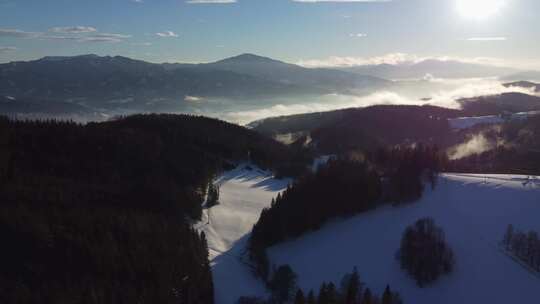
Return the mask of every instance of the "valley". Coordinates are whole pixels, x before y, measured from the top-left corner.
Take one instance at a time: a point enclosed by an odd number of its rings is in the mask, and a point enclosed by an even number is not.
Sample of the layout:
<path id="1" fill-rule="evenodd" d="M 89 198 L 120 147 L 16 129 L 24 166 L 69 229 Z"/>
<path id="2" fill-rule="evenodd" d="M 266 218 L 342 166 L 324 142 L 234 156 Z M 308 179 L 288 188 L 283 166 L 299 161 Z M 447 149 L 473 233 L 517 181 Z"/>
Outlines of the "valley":
<path id="1" fill-rule="evenodd" d="M 257 296 L 266 294 L 264 284 L 258 280 L 251 271 L 249 260 L 246 255 L 246 243 L 252 228 L 256 222 L 263 208 L 268 207 L 272 198 L 287 187 L 291 179 L 275 179 L 272 173 L 261 169 L 254 165 L 242 164 L 235 169 L 226 172 L 215 180 L 215 184 L 219 185 L 220 191 L 219 205 L 204 210 L 201 221 L 194 225 L 198 230 L 204 232 L 207 238 L 215 290 L 215 300 L 217 304 L 234 303 L 239 297 L 252 295 Z"/>
<path id="2" fill-rule="evenodd" d="M 516 301 L 533 304 L 540 295 L 538 288 L 539 277 L 506 255 L 500 244 L 507 225 L 511 224 L 524 230 L 540 230 L 536 215 L 540 213 L 540 180 L 518 175 L 482 175 L 447 173 L 440 176 L 437 188 L 427 191 L 419 201 L 403 206 L 386 206 L 367 213 L 347 218 L 333 220 L 320 230 L 275 246 L 269 249 L 270 262 L 275 265 L 289 264 L 298 276 L 298 284 L 306 293 L 310 290 L 317 291 L 323 281 L 331 280 L 338 284 L 341 277 L 356 265 L 363 281 L 380 294 L 388 283 L 401 294 L 405 303 L 476 303 L 480 302 L 501 303 Z M 221 204 L 206 211 L 198 227 L 208 235 L 217 304 L 233 303 L 239 296 L 255 296 L 266 297 L 267 293 L 262 282 L 252 274 L 245 255 L 245 243 L 251 228 L 263 207 L 268 206 L 269 200 L 285 187 L 288 181 L 274 180 L 267 173 L 256 168 L 246 170 L 245 165 L 224 174 L 215 181 L 221 185 Z M 444 228 L 449 243 L 456 255 L 456 271 L 435 283 L 423 288 L 417 287 L 413 280 L 401 271 L 395 256 L 404 228 L 419 218 L 430 216 Z M 205 224 L 210 213 L 210 224 Z"/>
<path id="3" fill-rule="evenodd" d="M 540 303 L 540 31 L 540 0 L 282 0 L 278 1 L 224 0 L 23 1 L 0 0 L 0 281 L 0 304 L 535 304 Z"/>

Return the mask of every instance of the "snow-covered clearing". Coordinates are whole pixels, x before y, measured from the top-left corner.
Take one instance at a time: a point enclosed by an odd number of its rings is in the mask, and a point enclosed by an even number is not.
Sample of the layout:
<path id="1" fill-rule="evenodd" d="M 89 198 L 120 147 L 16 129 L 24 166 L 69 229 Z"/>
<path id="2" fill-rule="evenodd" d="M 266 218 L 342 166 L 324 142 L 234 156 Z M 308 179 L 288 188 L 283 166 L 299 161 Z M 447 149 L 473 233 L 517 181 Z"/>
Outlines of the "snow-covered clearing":
<path id="1" fill-rule="evenodd" d="M 529 112 L 525 112 L 515 113 L 508 116 L 504 117 L 500 115 L 480 116 L 474 117 L 463 117 L 448 119 L 451 128 L 459 130 L 466 129 L 473 127 L 480 124 L 485 124 L 489 125 L 496 124 L 501 124 L 507 121 L 516 120 L 523 120 L 528 118 L 532 116 L 539 115 L 540 111 L 533 111 Z"/>
<path id="2" fill-rule="evenodd" d="M 224 174 L 216 180 L 216 184 L 220 185 L 220 204 L 204 211 L 202 221 L 197 224 L 197 228 L 206 234 L 210 251 L 210 257 L 215 288 L 216 304 L 233 304 L 241 296 L 266 294 L 263 284 L 253 276 L 249 267 L 243 258 L 246 242 L 253 226 L 258 219 L 263 208 L 269 206 L 272 198 L 285 189 L 291 181 L 286 179 L 279 180 L 274 178 L 270 172 L 264 171 L 255 166 L 244 164 L 235 169 Z"/>
<path id="3" fill-rule="evenodd" d="M 383 207 L 371 212 L 327 224 L 322 229 L 295 240 L 274 247 L 269 250 L 270 260 L 277 265 L 289 263 L 299 276 L 299 285 L 304 289 L 318 289 L 323 280 L 332 280 L 338 283 L 342 275 L 357 266 L 364 281 L 380 293 L 388 283 L 403 296 L 405 303 L 423 304 L 442 303 L 537 303 L 540 298 L 540 278 L 508 256 L 498 246 L 508 224 L 512 223 L 518 229 L 540 231 L 540 180 L 523 176 L 456 174 L 445 174 L 440 178 L 438 187 L 432 192 L 429 188 L 419 202 L 400 207 Z M 209 243 L 217 304 L 233 304 L 240 296 L 249 295 L 265 296 L 266 292 L 262 283 L 253 276 L 243 257 L 246 242 L 253 225 L 257 220 L 263 208 L 269 206 L 272 197 L 286 188 L 290 180 L 276 180 L 269 172 L 263 171 L 254 166 L 241 165 L 237 169 L 227 172 L 215 182 L 220 185 L 220 204 L 204 212 L 203 219 L 198 225 L 198 229 L 205 232 Z M 394 257 L 405 227 L 426 216 L 433 217 L 438 225 L 445 230 L 448 243 L 453 248 L 457 262 L 455 271 L 448 276 L 444 276 L 432 285 L 421 289 L 402 271 Z"/>
<path id="4" fill-rule="evenodd" d="M 462 117 L 453 119 L 449 119 L 450 127 L 453 129 L 467 129 L 479 124 L 502 124 L 505 120 L 499 116 L 494 115 L 490 116 L 468 117 Z"/>
<path id="5" fill-rule="evenodd" d="M 492 175 L 451 174 L 445 174 L 439 180 L 439 184 L 435 191 L 427 190 L 422 199 L 415 203 L 400 207 L 387 206 L 374 211 L 330 223 L 320 230 L 269 249 L 270 260 L 277 265 L 289 263 L 298 275 L 300 288 L 317 290 L 324 279 L 338 283 L 343 274 L 350 271 L 356 265 L 364 282 L 380 293 L 388 283 L 403 296 L 405 303 L 423 304 L 488 303 L 538 303 L 540 298 L 540 279 L 505 254 L 498 246 L 508 224 L 512 223 L 517 228 L 524 231 L 533 230 L 540 231 L 540 180 L 530 179 L 524 176 Z M 395 257 L 404 229 L 418 219 L 425 216 L 433 217 L 438 225 L 445 230 L 447 241 L 454 251 L 457 263 L 454 272 L 441 278 L 433 284 L 423 289 L 417 287 L 412 279 L 401 270 Z"/>
<path id="6" fill-rule="evenodd" d="M 334 155 L 325 155 L 315 158 L 311 167 L 312 172 L 317 172 L 321 166 L 325 165 L 326 164 L 331 160 L 336 158 L 336 156 Z"/>

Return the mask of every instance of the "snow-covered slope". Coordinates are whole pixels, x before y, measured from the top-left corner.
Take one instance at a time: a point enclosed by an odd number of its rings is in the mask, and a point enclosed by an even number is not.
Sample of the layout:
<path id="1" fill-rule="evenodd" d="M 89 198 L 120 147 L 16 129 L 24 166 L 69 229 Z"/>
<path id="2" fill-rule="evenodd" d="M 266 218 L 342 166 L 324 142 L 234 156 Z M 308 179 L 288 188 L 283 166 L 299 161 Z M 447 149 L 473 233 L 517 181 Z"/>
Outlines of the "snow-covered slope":
<path id="1" fill-rule="evenodd" d="M 420 201 L 403 207 L 384 207 L 371 212 L 328 224 L 319 231 L 269 249 L 270 260 L 277 265 L 289 263 L 299 276 L 300 288 L 317 290 L 323 280 L 332 280 L 338 283 L 342 275 L 357 266 L 363 281 L 380 293 L 388 283 L 403 296 L 405 303 L 423 304 L 488 303 L 538 303 L 540 299 L 540 279 L 500 251 L 498 245 L 508 224 L 512 223 L 517 229 L 540 231 L 540 181 L 528 179 L 524 176 L 490 175 L 486 179 L 483 175 L 445 174 L 434 192 L 428 189 Z M 441 278 L 433 284 L 423 289 L 417 287 L 412 279 L 401 270 L 395 256 L 404 229 L 418 219 L 425 216 L 433 217 L 438 225 L 444 229 L 448 243 L 453 248 L 457 262 L 454 272 Z"/>
<path id="2" fill-rule="evenodd" d="M 489 125 L 496 124 L 501 124 L 507 121 L 512 120 L 523 120 L 528 118 L 532 116 L 539 115 L 540 111 L 532 111 L 530 112 L 523 112 L 515 113 L 505 117 L 498 115 L 483 116 L 473 117 L 462 117 L 450 119 L 448 120 L 451 128 L 459 130 L 463 129 L 467 129 L 475 126 L 481 124 L 485 124 Z"/>
<path id="3" fill-rule="evenodd" d="M 264 171 L 256 167 L 244 164 L 235 169 L 224 174 L 216 180 L 216 184 L 220 185 L 220 204 L 205 211 L 201 222 L 196 225 L 197 230 L 204 231 L 207 237 L 210 253 L 215 290 L 216 304 L 233 304 L 240 296 L 255 295 L 265 295 L 265 290 L 263 284 L 253 276 L 248 265 L 243 262 L 243 256 L 247 239 L 263 208 L 269 206 L 272 198 L 285 189 L 290 181 L 286 179 L 280 180 L 273 178 L 270 172 Z"/>
<path id="4" fill-rule="evenodd" d="M 453 119 L 449 119 L 449 124 L 452 129 L 465 129 L 470 128 L 476 125 L 483 124 L 500 124 L 504 123 L 504 119 L 502 117 L 495 115 L 490 116 L 468 117 L 462 117 Z"/>

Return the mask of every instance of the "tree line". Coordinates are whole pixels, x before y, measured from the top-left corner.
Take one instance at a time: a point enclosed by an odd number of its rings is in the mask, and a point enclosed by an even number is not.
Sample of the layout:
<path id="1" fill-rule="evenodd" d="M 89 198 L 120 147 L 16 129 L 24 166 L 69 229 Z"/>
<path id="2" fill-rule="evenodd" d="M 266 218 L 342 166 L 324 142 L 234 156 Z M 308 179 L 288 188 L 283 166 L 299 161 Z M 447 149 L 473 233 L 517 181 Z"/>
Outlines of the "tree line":
<path id="1" fill-rule="evenodd" d="M 244 128 L 213 119 L 186 115 L 135 115 L 101 123 L 80 124 L 64 121 L 14 121 L 0 117 L 0 238 L 4 241 L 0 254 L 0 303 L 213 303 L 213 288 L 205 236 L 193 230 L 190 223 L 200 218 L 204 199 L 210 183 L 217 174 L 248 158 L 262 167 L 271 168 L 300 159 L 285 146 Z M 210 196 L 217 198 L 216 189 L 210 189 Z"/>
<path id="2" fill-rule="evenodd" d="M 510 224 L 507 228 L 502 243 L 505 250 L 509 252 L 536 271 L 540 271 L 540 240 L 537 232 L 532 230 L 528 232 L 523 232 L 516 229 Z"/>
<path id="3" fill-rule="evenodd" d="M 525 119 L 517 119 L 505 122 L 500 128 L 493 128 L 486 130 L 482 130 L 482 134 L 496 147 L 482 153 L 472 155 L 451 161 L 447 169 L 451 172 L 488 173 L 496 173 L 517 174 L 540 175 L 540 115 L 536 115 Z"/>
<path id="4" fill-rule="evenodd" d="M 249 255 L 254 264 L 255 271 L 263 280 L 267 280 L 271 266 L 266 255 L 266 248 L 288 239 L 298 237 L 307 232 L 319 229 L 327 220 L 338 217 L 350 216 L 371 210 L 382 204 L 391 203 L 402 203 L 412 201 L 421 197 L 425 180 L 435 186 L 437 173 L 444 158 L 436 148 L 421 145 L 414 147 L 396 147 L 389 149 L 381 149 L 371 154 L 361 153 L 353 153 L 331 160 L 316 172 L 302 176 L 274 199 L 269 208 L 263 209 L 258 222 L 254 225 L 248 245 Z"/>
<path id="5" fill-rule="evenodd" d="M 432 218 L 424 218 L 418 220 L 416 223 L 408 227 L 405 231 L 402 238 L 400 248 L 395 256 L 399 261 L 402 269 L 408 272 L 416 281 L 418 286 L 422 287 L 434 281 L 439 277 L 444 274 L 450 273 L 453 269 L 455 262 L 453 251 L 446 243 L 444 232 L 441 228 L 437 226 Z"/>
<path id="6" fill-rule="evenodd" d="M 344 275 L 341 280 L 339 286 L 332 282 L 323 282 L 318 291 L 311 290 L 306 292 L 297 286 L 297 276 L 289 265 L 283 265 L 275 269 L 269 282 L 269 286 L 271 293 L 270 297 L 267 299 L 256 297 L 241 297 L 236 304 L 280 304 L 284 303 L 305 304 L 402 304 L 403 302 L 399 293 L 392 291 L 389 285 L 386 287 L 382 295 L 377 295 L 361 281 L 360 276 L 356 267 L 353 268 L 352 272 Z"/>

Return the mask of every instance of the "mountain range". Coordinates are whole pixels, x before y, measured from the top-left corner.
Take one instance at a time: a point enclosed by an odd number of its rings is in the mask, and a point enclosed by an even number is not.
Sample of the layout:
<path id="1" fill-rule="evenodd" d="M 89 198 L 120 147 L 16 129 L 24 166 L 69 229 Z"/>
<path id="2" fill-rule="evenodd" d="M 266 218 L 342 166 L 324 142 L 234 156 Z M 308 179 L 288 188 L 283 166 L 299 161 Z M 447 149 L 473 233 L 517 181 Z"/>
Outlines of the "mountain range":
<path id="1" fill-rule="evenodd" d="M 45 57 L 38 60 L 26 62 L 13 62 L 0 65 L 0 113 L 31 112 L 55 113 L 64 106 L 71 111 L 84 112 L 122 110 L 159 112 L 164 111 L 183 111 L 192 103 L 209 98 L 220 98 L 234 100 L 239 103 L 263 98 L 340 93 L 344 94 L 369 88 L 373 89 L 382 87 L 390 83 L 383 79 L 335 70 L 321 69 L 310 69 L 250 54 L 244 54 L 239 56 L 207 64 L 155 64 L 119 56 L 113 57 L 108 56 L 86 55 L 70 57 Z"/>
<path id="2" fill-rule="evenodd" d="M 466 78 L 489 77 L 498 77 L 517 73 L 516 69 L 474 63 L 470 63 L 453 60 L 446 60 L 429 59 L 416 62 L 411 62 L 396 64 L 383 64 L 365 65 L 341 68 L 341 70 L 359 74 L 370 75 L 387 79 L 419 79 L 423 78 L 427 75 L 431 77 L 442 78 Z"/>
<path id="3" fill-rule="evenodd" d="M 416 63 L 389 65 L 369 65 L 338 69 L 320 68 L 308 68 L 253 54 L 243 54 L 214 62 L 199 64 L 167 63 L 162 64 L 152 63 L 120 56 L 81 55 L 77 56 L 51 56 L 32 61 L 0 64 L 0 113 L 10 115 L 38 115 L 60 117 L 83 116 L 91 120 L 117 115 L 144 112 L 196 112 L 205 107 L 213 107 L 214 113 L 224 103 L 242 107 L 268 107 L 271 101 L 280 99 L 278 103 L 304 101 L 316 96 L 335 94 L 360 96 L 386 89 L 396 89 L 404 82 L 385 80 L 404 78 L 421 78 L 428 74 L 437 77 L 479 77 L 496 75 L 501 76 L 516 72 L 515 70 L 454 61 L 428 60 Z M 517 82 L 518 86 L 531 86 L 524 82 Z"/>

